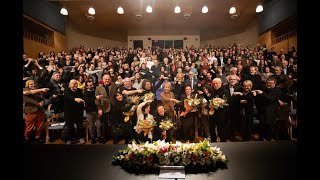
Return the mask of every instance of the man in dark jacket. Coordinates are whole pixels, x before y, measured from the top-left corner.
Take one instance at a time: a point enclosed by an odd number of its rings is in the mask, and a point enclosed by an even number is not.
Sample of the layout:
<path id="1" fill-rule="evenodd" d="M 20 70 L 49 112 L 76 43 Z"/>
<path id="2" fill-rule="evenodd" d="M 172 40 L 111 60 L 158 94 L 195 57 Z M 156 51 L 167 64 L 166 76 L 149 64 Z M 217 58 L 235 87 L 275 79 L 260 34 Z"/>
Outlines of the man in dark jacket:
<path id="1" fill-rule="evenodd" d="M 67 128 L 66 137 L 67 144 L 71 144 L 72 137 L 74 125 L 75 123 L 77 127 L 77 134 L 80 138 L 80 143 L 85 145 L 85 141 L 83 137 L 84 137 L 82 132 L 83 128 L 83 117 L 84 103 L 82 90 L 77 88 L 78 85 L 77 80 L 73 79 L 69 82 L 69 87 L 65 90 L 64 99 L 64 120 L 65 118 Z"/>

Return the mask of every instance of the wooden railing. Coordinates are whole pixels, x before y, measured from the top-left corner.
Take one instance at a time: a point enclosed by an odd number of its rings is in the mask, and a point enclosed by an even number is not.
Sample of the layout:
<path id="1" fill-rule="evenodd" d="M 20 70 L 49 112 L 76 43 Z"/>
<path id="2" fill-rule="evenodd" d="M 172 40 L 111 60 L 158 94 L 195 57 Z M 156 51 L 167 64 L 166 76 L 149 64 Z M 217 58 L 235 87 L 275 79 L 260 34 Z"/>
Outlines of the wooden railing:
<path id="1" fill-rule="evenodd" d="M 24 32 L 24 38 L 25 38 L 38 42 L 47 46 L 54 47 L 54 42 L 39 36 L 28 32 Z"/>
<path id="2" fill-rule="evenodd" d="M 293 31 L 292 31 L 288 33 L 275 38 L 272 40 L 272 45 L 288 39 L 291 37 L 296 36 L 297 31 L 295 30 Z"/>

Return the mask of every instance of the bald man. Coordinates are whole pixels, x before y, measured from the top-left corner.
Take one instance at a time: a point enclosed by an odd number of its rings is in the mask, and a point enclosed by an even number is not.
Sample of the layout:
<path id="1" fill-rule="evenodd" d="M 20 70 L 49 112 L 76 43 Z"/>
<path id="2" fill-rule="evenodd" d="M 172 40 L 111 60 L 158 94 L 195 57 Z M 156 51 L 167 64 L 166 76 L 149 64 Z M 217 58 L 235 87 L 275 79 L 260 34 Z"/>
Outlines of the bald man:
<path id="1" fill-rule="evenodd" d="M 70 80 L 68 88 L 65 90 L 64 97 L 64 118 L 66 122 L 67 131 L 66 134 L 66 139 L 67 144 L 71 144 L 73 133 L 74 128 L 74 124 L 76 124 L 77 128 L 77 135 L 79 136 L 81 144 L 85 144 L 84 136 L 82 132 L 83 132 L 83 119 L 84 103 L 82 90 L 78 88 L 77 84 L 77 80 L 73 79 L 71 80 Z"/>

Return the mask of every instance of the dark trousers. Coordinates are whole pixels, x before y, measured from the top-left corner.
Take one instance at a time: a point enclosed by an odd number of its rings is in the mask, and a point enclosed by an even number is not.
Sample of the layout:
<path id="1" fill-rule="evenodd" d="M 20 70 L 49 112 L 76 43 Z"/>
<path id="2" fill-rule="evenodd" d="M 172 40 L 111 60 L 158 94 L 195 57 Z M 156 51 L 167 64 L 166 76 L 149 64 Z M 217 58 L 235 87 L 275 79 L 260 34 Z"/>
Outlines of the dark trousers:
<path id="1" fill-rule="evenodd" d="M 207 115 L 201 114 L 201 119 L 199 125 L 200 123 L 200 130 L 201 134 L 204 138 L 208 138 L 210 135 L 210 124 L 209 115 Z"/>
<path id="2" fill-rule="evenodd" d="M 227 123 L 225 110 L 216 110 L 214 114 L 209 116 L 210 122 L 210 129 L 211 141 L 213 142 L 217 142 L 217 135 L 215 131 L 215 128 L 217 128 L 217 132 L 220 139 L 220 142 L 226 142 L 227 136 Z"/>
<path id="3" fill-rule="evenodd" d="M 131 122 L 127 122 L 126 124 L 116 124 L 112 125 L 112 134 L 113 144 L 117 144 L 120 140 L 125 139 L 125 142 L 127 145 L 132 138 L 132 134 L 131 127 L 132 127 Z"/>
<path id="4" fill-rule="evenodd" d="M 181 121 L 181 126 L 183 131 L 183 135 L 182 139 L 186 141 L 193 141 L 195 133 L 194 130 L 195 130 L 194 123 L 195 125 L 195 120 L 197 113 L 195 112 L 190 112 L 185 116 L 187 117 L 180 117 Z"/>
<path id="5" fill-rule="evenodd" d="M 250 112 L 245 112 L 244 108 L 243 110 L 242 108 L 241 119 L 241 129 L 242 141 L 249 141 L 251 136 L 252 129 L 253 123 L 253 114 L 249 113 Z"/>
<path id="6" fill-rule="evenodd" d="M 51 102 L 52 106 L 51 106 L 54 112 L 54 114 L 58 114 L 59 113 L 64 112 L 64 96 L 60 95 L 58 97 L 54 98 L 51 99 Z"/>
<path id="7" fill-rule="evenodd" d="M 66 139 L 64 140 L 69 141 L 71 141 L 74 136 L 75 132 L 75 128 L 74 124 L 76 124 L 76 134 L 79 138 L 83 138 L 84 137 L 83 134 L 83 118 L 81 117 L 74 117 L 72 118 L 68 118 L 64 119 L 66 120 L 66 125 L 65 123 L 66 129 Z"/>
<path id="8" fill-rule="evenodd" d="M 112 139 L 112 132 L 109 120 L 110 120 L 110 114 L 108 113 L 102 113 L 104 114 L 100 117 L 101 125 L 101 138 L 107 141 L 108 140 Z"/>

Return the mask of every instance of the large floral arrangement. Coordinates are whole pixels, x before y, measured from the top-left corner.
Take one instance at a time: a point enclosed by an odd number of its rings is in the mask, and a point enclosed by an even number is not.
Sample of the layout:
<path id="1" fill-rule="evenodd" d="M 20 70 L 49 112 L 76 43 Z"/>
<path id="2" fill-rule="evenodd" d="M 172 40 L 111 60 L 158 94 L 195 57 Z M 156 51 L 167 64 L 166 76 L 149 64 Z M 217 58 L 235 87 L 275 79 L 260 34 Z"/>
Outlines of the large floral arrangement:
<path id="1" fill-rule="evenodd" d="M 214 114 L 215 110 L 218 110 L 220 108 L 224 108 L 224 107 L 229 105 L 226 101 L 225 99 L 219 98 L 214 98 L 211 100 L 209 100 L 209 105 L 210 111 L 209 109 L 209 114 L 212 115 Z"/>
<path id="2" fill-rule="evenodd" d="M 147 142 L 143 144 L 137 144 L 134 142 L 128 145 L 128 147 L 123 150 L 119 151 L 117 155 L 113 156 L 112 164 L 121 166 L 122 168 L 131 173 L 141 174 L 150 173 L 159 173 L 159 167 L 164 165 L 169 166 L 185 166 L 186 173 L 198 173 L 214 171 L 220 168 L 223 169 L 227 167 L 226 165 L 228 161 L 227 157 L 226 157 L 218 147 L 211 147 L 207 140 L 201 141 L 198 143 L 182 143 L 178 141 L 174 144 L 159 140 L 152 143 Z"/>
<path id="3" fill-rule="evenodd" d="M 145 118 L 147 119 L 139 120 L 137 121 L 137 125 L 134 127 L 137 133 L 139 133 L 144 132 L 144 136 L 146 136 L 153 128 L 153 127 L 157 125 L 156 121 L 152 118 L 150 117 Z"/>

